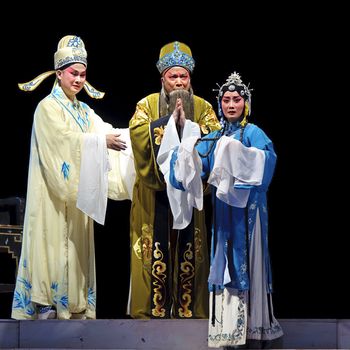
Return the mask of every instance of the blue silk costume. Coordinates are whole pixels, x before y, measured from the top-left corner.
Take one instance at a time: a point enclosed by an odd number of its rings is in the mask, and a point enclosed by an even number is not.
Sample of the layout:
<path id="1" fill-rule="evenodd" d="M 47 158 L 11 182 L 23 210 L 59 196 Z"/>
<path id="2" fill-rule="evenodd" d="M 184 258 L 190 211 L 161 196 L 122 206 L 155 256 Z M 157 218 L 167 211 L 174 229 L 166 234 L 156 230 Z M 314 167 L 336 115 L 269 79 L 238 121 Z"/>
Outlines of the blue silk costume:
<path id="1" fill-rule="evenodd" d="M 209 290 L 213 291 L 213 285 L 217 289 L 228 287 L 243 290 L 250 290 L 249 261 L 251 243 L 255 225 L 261 225 L 262 245 L 262 254 L 266 272 L 266 279 L 267 293 L 272 293 L 272 285 L 270 259 L 268 249 L 268 217 L 266 193 L 274 172 L 277 157 L 274 150 L 272 142 L 260 128 L 250 123 L 242 130 L 239 122 L 229 123 L 224 135 L 239 140 L 243 131 L 242 144 L 248 147 L 254 147 L 265 151 L 265 164 L 262 184 L 258 186 L 244 185 L 237 186 L 236 188 L 251 189 L 246 208 L 241 208 L 230 206 L 216 197 L 216 187 L 211 186 L 212 193 L 213 213 L 211 256 L 211 266 L 209 280 Z M 195 147 L 202 159 L 202 179 L 207 180 L 214 166 L 214 153 L 217 141 L 222 135 L 223 131 L 219 130 L 209 134 Z M 183 190 L 182 184 L 175 179 L 174 168 L 177 157 L 177 148 L 172 155 L 170 170 L 170 182 L 175 188 Z M 205 139 L 215 139 L 205 141 Z"/>

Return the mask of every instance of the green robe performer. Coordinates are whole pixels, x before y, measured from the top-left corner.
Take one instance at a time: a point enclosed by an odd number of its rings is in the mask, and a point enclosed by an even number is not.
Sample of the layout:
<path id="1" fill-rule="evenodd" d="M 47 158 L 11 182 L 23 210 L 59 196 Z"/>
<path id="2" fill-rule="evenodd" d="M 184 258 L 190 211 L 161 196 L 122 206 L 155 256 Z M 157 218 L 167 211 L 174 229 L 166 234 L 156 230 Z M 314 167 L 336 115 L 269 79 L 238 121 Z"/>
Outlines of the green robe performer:
<path id="1" fill-rule="evenodd" d="M 162 88 L 160 93 L 150 94 L 137 103 L 136 110 L 129 124 L 131 142 L 134 156 L 136 174 L 130 218 L 131 232 L 131 275 L 128 311 L 131 317 L 144 319 L 153 318 L 208 318 L 208 303 L 207 280 L 209 272 L 207 237 L 204 212 L 195 210 L 190 224 L 185 230 L 172 230 L 172 217 L 163 176 L 158 167 L 156 160 L 166 124 L 175 107 L 176 98 L 182 99 L 187 118 L 198 124 L 203 135 L 220 128 L 220 124 L 210 103 L 192 93 L 191 76 L 195 64 L 190 48 L 183 43 L 175 41 L 166 45 L 161 49 L 157 67 L 161 75 Z"/>

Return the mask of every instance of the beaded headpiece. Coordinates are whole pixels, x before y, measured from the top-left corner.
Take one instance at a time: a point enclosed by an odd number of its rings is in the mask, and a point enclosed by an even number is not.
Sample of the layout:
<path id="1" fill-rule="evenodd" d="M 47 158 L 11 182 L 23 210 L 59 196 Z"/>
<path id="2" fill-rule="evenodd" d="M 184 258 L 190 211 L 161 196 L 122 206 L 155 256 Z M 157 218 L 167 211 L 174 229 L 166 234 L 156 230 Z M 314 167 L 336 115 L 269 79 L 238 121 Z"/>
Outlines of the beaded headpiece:
<path id="1" fill-rule="evenodd" d="M 245 125 L 247 122 L 246 118 L 251 114 L 251 89 L 249 89 L 249 84 L 248 86 L 243 83 L 239 73 L 234 72 L 229 75 L 224 84 L 221 85 L 217 84 L 220 88 L 213 91 L 218 91 L 217 99 L 218 101 L 218 113 L 221 118 L 224 118 L 221 105 L 221 101 L 225 92 L 228 91 L 237 91 L 239 95 L 243 97 L 245 101 L 244 116 L 243 120 L 241 122 L 242 125 Z"/>
<path id="2" fill-rule="evenodd" d="M 45 79 L 56 72 L 56 70 L 61 69 L 61 68 L 74 63 L 81 63 L 87 66 L 87 54 L 84 43 L 80 37 L 72 35 L 67 35 L 60 40 L 58 44 L 57 50 L 54 55 L 54 66 L 55 70 L 48 71 L 41 74 L 27 83 L 22 83 L 18 84 L 19 88 L 24 91 L 32 91 L 36 89 Z M 99 91 L 92 87 L 86 80 L 83 87 L 90 97 L 98 99 L 103 98 L 104 92 Z M 56 78 L 55 85 L 58 83 Z"/>
<path id="3" fill-rule="evenodd" d="M 161 49 L 158 62 L 157 61 L 156 65 L 158 69 L 161 74 L 166 70 L 170 68 L 175 66 L 179 66 L 185 68 L 192 74 L 195 64 L 195 62 L 192 56 L 192 53 L 190 49 L 186 44 L 176 41 L 165 45 Z"/>

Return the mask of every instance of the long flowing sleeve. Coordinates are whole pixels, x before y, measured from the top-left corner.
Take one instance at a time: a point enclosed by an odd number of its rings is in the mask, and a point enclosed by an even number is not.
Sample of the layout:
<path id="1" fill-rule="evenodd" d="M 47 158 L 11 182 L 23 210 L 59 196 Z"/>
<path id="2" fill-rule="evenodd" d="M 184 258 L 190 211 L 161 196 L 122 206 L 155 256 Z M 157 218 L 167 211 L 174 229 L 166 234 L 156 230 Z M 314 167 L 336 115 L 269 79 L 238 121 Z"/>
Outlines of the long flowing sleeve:
<path id="1" fill-rule="evenodd" d="M 273 176 L 276 164 L 277 158 L 272 142 L 266 134 L 260 128 L 256 128 L 252 134 L 251 139 L 251 146 L 255 147 L 264 151 L 265 155 L 264 174 L 262 180 L 261 188 L 266 192 L 269 186 Z"/>
<path id="2" fill-rule="evenodd" d="M 93 134 L 89 133 L 84 135 L 84 139 L 82 151 L 82 155 L 80 171 L 80 177 L 77 202 L 77 208 L 82 211 L 97 222 L 102 225 L 104 224 L 107 204 L 108 180 L 108 172 L 110 168 L 107 155 L 107 150 L 105 136 L 101 134 Z"/>
<path id="3" fill-rule="evenodd" d="M 77 207 L 97 222 L 103 225 L 104 223 L 107 205 L 107 197 L 116 200 L 132 199 L 132 189 L 134 184 L 135 172 L 129 133 L 128 129 L 114 129 L 111 124 L 105 122 L 89 108 L 90 118 L 92 122 L 92 133 L 88 133 L 84 134 L 84 141 L 82 147 L 82 155 Z M 119 134 L 122 139 L 126 141 L 127 149 L 123 151 L 107 150 L 105 134 Z"/>
<path id="4" fill-rule="evenodd" d="M 196 155 L 192 154 L 193 160 L 198 157 L 198 153 L 208 155 L 200 158 L 202 162 L 202 179 L 209 175 L 208 182 L 216 188 L 216 195 L 218 199 L 230 205 L 242 208 L 246 207 L 250 193 L 250 188 L 267 185 L 271 179 L 274 167 L 275 155 L 273 151 L 272 144 L 267 138 L 263 139 L 264 134 L 259 128 L 252 128 L 250 133 L 252 145 L 246 146 L 239 141 L 231 137 L 224 136 L 220 138 L 216 144 L 211 147 L 212 141 L 202 141 L 196 148 Z M 182 144 L 178 149 L 173 152 L 169 167 L 169 183 L 176 189 L 184 191 L 189 195 L 190 191 L 195 196 L 195 187 L 185 186 L 186 177 L 180 176 L 178 169 L 182 169 L 181 174 L 187 173 L 191 178 L 191 161 L 187 158 L 179 158 L 180 149 L 187 146 Z M 218 133 L 214 133 L 208 136 L 215 137 Z M 178 208 L 182 211 L 182 206 Z M 181 218 L 181 213 L 177 215 Z"/>
<path id="5" fill-rule="evenodd" d="M 121 138 L 126 142 L 127 148 L 124 150 L 118 151 L 112 150 L 108 150 L 111 169 L 108 174 L 108 180 L 109 184 L 108 189 L 108 198 L 115 200 L 132 200 L 133 189 L 135 181 L 136 173 L 134 164 L 134 160 L 131 143 L 129 129 L 124 127 L 123 129 L 115 129 L 118 134 L 121 134 Z"/>
<path id="6" fill-rule="evenodd" d="M 132 193 L 136 175 L 134 163 L 134 158 L 131 143 L 129 128 L 114 128 L 111 124 L 104 122 L 96 113 L 92 113 L 94 120 L 94 125 L 93 129 L 95 133 L 104 135 L 109 134 L 119 134 L 121 139 L 126 142 L 127 149 L 119 151 L 108 149 L 109 170 L 108 175 L 108 198 L 115 200 L 119 200 L 132 199 Z"/>
<path id="7" fill-rule="evenodd" d="M 211 173 L 209 177 L 208 182 L 217 188 L 216 195 L 219 199 L 228 204 L 239 207 L 245 207 L 247 203 L 249 195 L 249 189 L 235 188 L 234 184 L 247 185 L 257 186 L 261 185 L 264 173 L 265 157 L 264 151 L 254 147 L 246 147 L 239 141 L 223 135 L 218 142 L 214 154 L 215 161 Z"/>
<path id="8" fill-rule="evenodd" d="M 158 152 L 157 161 L 162 172 L 167 186 L 167 194 L 173 216 L 173 229 L 184 229 L 191 222 L 193 207 L 202 210 L 203 206 L 203 190 L 201 176 L 201 162 L 197 153 L 194 147 L 196 142 L 200 137 L 200 132 L 198 124 L 187 120 L 184 127 L 182 142 L 180 142 L 175 124 L 174 118 L 171 116 L 166 127 L 161 145 Z M 179 180 L 183 183 L 184 187 L 189 190 L 185 192 L 170 185 L 169 177 L 170 173 L 170 160 L 175 149 L 180 146 L 178 154 L 179 158 L 179 165 L 186 164 L 186 168 L 182 167 L 176 169 Z"/>

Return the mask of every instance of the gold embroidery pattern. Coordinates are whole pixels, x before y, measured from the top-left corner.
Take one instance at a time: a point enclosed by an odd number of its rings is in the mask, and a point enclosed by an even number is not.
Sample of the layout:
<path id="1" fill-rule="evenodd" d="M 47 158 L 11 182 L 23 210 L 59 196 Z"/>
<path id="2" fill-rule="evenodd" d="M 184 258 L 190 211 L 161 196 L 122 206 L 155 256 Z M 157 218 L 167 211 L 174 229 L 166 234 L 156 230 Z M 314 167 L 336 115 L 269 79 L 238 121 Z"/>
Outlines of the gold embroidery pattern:
<path id="1" fill-rule="evenodd" d="M 164 306 L 166 299 L 166 289 L 165 285 L 166 275 L 165 273 L 166 269 L 166 264 L 163 262 L 164 256 L 162 252 L 159 248 L 160 243 L 156 241 L 155 245 L 155 249 L 153 254 L 155 259 L 159 259 L 153 263 L 152 268 L 152 275 L 156 280 L 152 283 L 154 287 L 153 291 L 154 293 L 153 299 L 153 303 L 156 307 L 152 309 L 152 315 L 156 317 L 165 317 L 165 310 Z"/>
<path id="2" fill-rule="evenodd" d="M 189 260 L 193 259 L 192 244 L 187 242 L 188 249 L 184 252 L 184 259 L 185 261 L 181 263 L 180 268 L 181 271 L 180 276 L 180 289 L 182 294 L 179 301 L 181 305 L 179 309 L 179 316 L 187 318 L 192 317 L 192 311 L 188 308 L 191 303 L 192 299 L 191 295 L 193 286 L 192 284 L 192 280 L 194 276 L 194 268 L 193 264 Z"/>
<path id="3" fill-rule="evenodd" d="M 144 264 L 150 265 L 152 254 L 152 240 L 153 226 L 151 225 L 143 224 L 142 227 L 142 235 L 138 239 L 133 246 L 133 249 L 135 254 L 139 260 L 143 260 Z"/>
<path id="4" fill-rule="evenodd" d="M 131 126 L 135 126 L 151 122 L 151 120 L 149 116 L 149 112 L 147 107 L 145 106 L 139 105 L 138 104 L 137 109 L 130 121 L 129 125 Z"/>
<path id="5" fill-rule="evenodd" d="M 142 238 L 140 236 L 140 239 L 139 237 L 133 246 L 133 250 L 138 259 L 141 260 L 142 256 L 141 241 Z"/>
<path id="6" fill-rule="evenodd" d="M 195 228 L 194 236 L 195 252 L 195 261 L 199 263 L 203 262 L 202 247 L 202 240 L 200 236 L 200 230 L 199 228 Z"/>
<path id="7" fill-rule="evenodd" d="M 207 115 L 202 122 L 203 123 L 199 123 L 201 130 L 202 133 L 204 134 L 208 134 L 208 133 L 213 131 L 218 130 L 222 127 L 221 126 L 216 116 L 214 111 L 213 111 Z"/>
<path id="8" fill-rule="evenodd" d="M 162 139 L 164 135 L 165 127 L 163 126 L 159 126 L 161 127 L 154 128 L 155 141 L 154 141 L 156 145 L 160 145 L 162 141 Z"/>
<path id="9" fill-rule="evenodd" d="M 151 262 L 152 254 L 152 239 L 153 229 L 153 225 L 143 224 L 142 227 L 142 253 L 143 261 L 149 263 Z"/>

